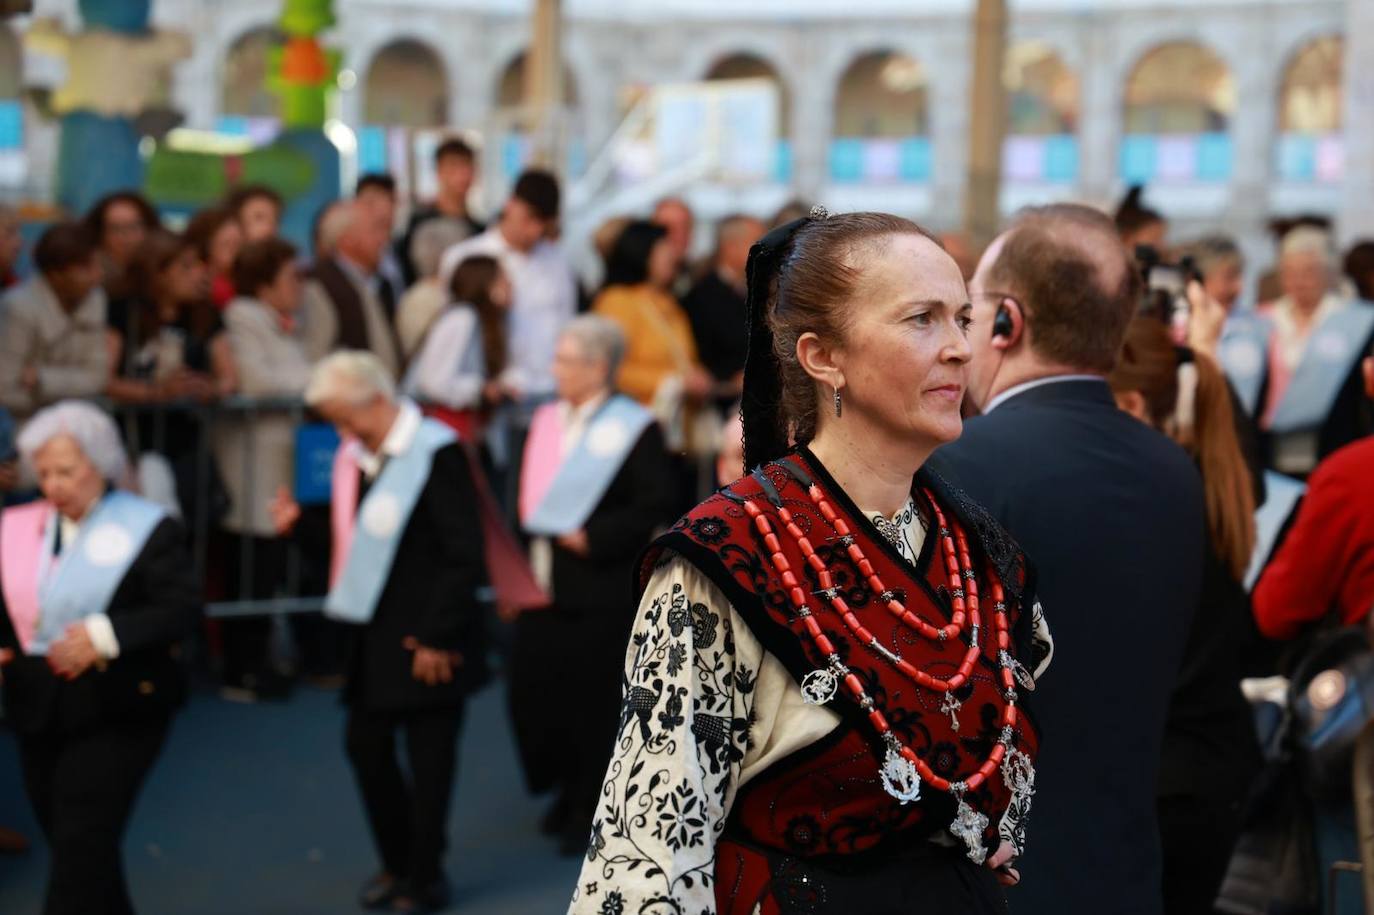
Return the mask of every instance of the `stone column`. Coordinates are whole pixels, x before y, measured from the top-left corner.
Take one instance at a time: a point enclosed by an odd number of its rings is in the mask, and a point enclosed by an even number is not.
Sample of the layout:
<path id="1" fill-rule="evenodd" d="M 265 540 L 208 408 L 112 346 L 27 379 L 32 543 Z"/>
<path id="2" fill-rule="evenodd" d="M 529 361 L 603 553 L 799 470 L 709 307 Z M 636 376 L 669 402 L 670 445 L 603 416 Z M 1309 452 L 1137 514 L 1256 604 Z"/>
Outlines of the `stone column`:
<path id="1" fill-rule="evenodd" d="M 563 100 L 563 65 L 561 49 L 561 0 L 536 0 L 532 22 L 532 41 L 525 59 L 525 106 L 533 120 L 531 164 L 549 168 L 557 168 L 562 159 L 559 149 L 557 115 Z"/>
<path id="2" fill-rule="evenodd" d="M 964 191 L 964 228 L 975 250 L 979 250 L 995 237 L 999 224 L 999 198 L 1001 182 L 1001 155 L 1006 118 L 1006 94 L 1003 81 L 1007 20 L 1006 0 L 978 0 L 973 23 L 973 66 L 969 97 L 970 120 L 967 175 Z"/>
<path id="3" fill-rule="evenodd" d="M 1121 95 L 1123 88 L 1115 55 L 1115 37 L 1100 19 L 1094 17 L 1085 21 L 1083 29 L 1084 53 L 1079 79 L 1081 98 L 1081 113 L 1079 123 L 1079 185 L 1084 199 L 1105 205 L 1114 196 L 1117 180 L 1118 149 L 1122 130 Z"/>
<path id="4" fill-rule="evenodd" d="M 1374 0 L 1347 0 L 1344 34 L 1344 98 L 1343 127 L 1345 146 L 1345 176 L 1338 225 L 1338 234 L 1342 244 L 1374 234 L 1374 208 L 1369 204 L 1374 198 L 1374 69 L 1369 68 L 1369 61 L 1374 58 Z"/>

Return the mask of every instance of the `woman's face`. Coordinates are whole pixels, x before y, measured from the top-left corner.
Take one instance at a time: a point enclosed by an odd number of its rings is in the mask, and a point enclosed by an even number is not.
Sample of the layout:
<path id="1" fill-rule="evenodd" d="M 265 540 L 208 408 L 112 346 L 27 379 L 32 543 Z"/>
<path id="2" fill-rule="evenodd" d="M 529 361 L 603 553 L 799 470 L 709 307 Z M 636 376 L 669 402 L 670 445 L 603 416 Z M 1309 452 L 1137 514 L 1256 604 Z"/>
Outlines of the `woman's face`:
<path id="1" fill-rule="evenodd" d="M 678 259 L 675 248 L 665 235 L 656 242 L 650 252 L 647 268 L 647 279 L 650 284 L 661 289 L 666 289 L 671 286 L 676 275 L 678 263 Z"/>
<path id="2" fill-rule="evenodd" d="M 271 285 L 263 287 L 259 290 L 259 298 L 270 307 L 279 313 L 288 314 L 295 312 L 300 304 L 302 287 L 298 267 L 293 261 L 282 265 Z"/>
<path id="3" fill-rule="evenodd" d="M 1217 264 L 1208 270 L 1204 278 L 1204 288 L 1208 295 L 1230 312 L 1243 291 L 1243 266 L 1238 260 L 1228 259 Z"/>
<path id="4" fill-rule="evenodd" d="M 73 520 L 79 520 L 104 490 L 105 482 L 94 465 L 71 436 L 63 434 L 54 437 L 33 454 L 33 463 L 39 486 L 45 498 L 64 516 Z"/>
<path id="5" fill-rule="evenodd" d="M 960 270 L 955 261 L 931 240 L 915 235 L 899 235 L 869 248 L 859 266 L 862 274 L 858 295 L 849 307 L 851 316 L 835 360 L 844 373 L 843 410 L 857 412 L 879 432 L 894 439 L 937 445 L 957 439 L 962 430 L 961 405 L 966 387 L 971 352 L 968 337 L 972 309 Z M 820 409 L 829 410 L 832 392 L 822 385 Z"/>
<path id="6" fill-rule="evenodd" d="M 227 275 L 243 243 L 242 229 L 236 221 L 227 219 L 213 235 L 209 247 L 209 267 L 212 273 L 217 276 Z"/>
<path id="7" fill-rule="evenodd" d="M 179 304 L 194 302 L 204 296 L 204 267 L 194 248 L 188 247 L 182 249 L 177 255 L 159 275 L 159 287 L 166 299 Z"/>
<path id="8" fill-rule="evenodd" d="M 239 211 L 242 235 L 246 241 L 258 241 L 275 237 L 278 231 L 280 214 L 274 201 L 265 196 L 254 196 L 245 201 Z"/>
<path id="9" fill-rule="evenodd" d="M 111 260 L 120 267 L 126 266 L 146 237 L 147 231 L 138 208 L 129 202 L 121 200 L 110 204 L 105 211 L 103 237 L 101 241 L 102 247 Z"/>

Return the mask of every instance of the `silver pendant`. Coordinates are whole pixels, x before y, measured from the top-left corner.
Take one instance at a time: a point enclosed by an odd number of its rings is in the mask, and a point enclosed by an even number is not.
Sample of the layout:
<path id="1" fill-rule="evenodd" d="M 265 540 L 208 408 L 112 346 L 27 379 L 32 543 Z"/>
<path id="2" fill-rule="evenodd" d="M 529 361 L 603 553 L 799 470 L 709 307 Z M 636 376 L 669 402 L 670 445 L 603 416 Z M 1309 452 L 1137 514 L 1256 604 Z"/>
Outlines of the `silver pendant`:
<path id="1" fill-rule="evenodd" d="M 1002 666 L 1011 670 L 1014 678 L 1020 687 L 1028 691 L 1034 691 L 1036 687 L 1034 678 L 1020 661 L 1012 657 L 1007 651 L 1003 650 L 999 654 L 999 660 Z"/>
<path id="2" fill-rule="evenodd" d="M 1028 755 L 1012 747 L 1008 747 L 1001 765 L 1001 772 L 1005 783 L 1014 796 L 1014 801 L 1027 801 L 1034 795 L 1035 773 L 1031 759 Z"/>
<path id="3" fill-rule="evenodd" d="M 967 857 L 976 864 L 982 864 L 988 855 L 982 840 L 983 833 L 988 826 L 989 820 L 985 815 L 975 810 L 965 801 L 962 790 L 958 793 L 959 800 L 955 817 L 950 826 L 950 833 L 963 841 L 967 848 Z"/>
<path id="4" fill-rule="evenodd" d="M 952 692 L 946 690 L 940 708 L 941 712 L 950 716 L 952 729 L 957 732 L 960 726 L 957 714 L 963 703 L 953 696 Z"/>
<path id="5" fill-rule="evenodd" d="M 920 777 L 913 763 L 901 754 L 894 741 L 889 743 L 881 773 L 882 784 L 886 792 L 903 804 L 920 800 L 921 782 Z"/>
<path id="6" fill-rule="evenodd" d="M 837 691 L 838 681 L 834 673 L 826 669 L 817 669 L 806 675 L 800 686 L 800 690 L 805 703 L 811 705 L 824 705 L 833 699 Z"/>

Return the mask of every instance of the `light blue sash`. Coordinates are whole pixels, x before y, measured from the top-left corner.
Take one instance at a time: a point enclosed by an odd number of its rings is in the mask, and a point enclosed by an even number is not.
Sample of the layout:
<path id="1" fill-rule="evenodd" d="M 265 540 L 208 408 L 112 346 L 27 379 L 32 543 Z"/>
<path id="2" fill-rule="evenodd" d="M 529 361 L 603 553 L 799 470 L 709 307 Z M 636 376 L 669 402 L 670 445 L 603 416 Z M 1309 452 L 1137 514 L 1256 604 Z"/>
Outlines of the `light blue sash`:
<path id="1" fill-rule="evenodd" d="M 1256 541 L 1250 565 L 1245 577 L 1245 586 L 1248 591 L 1253 588 L 1273 552 L 1279 535 L 1307 488 L 1301 481 L 1270 471 L 1265 471 L 1266 502 L 1256 511 Z"/>
<path id="2" fill-rule="evenodd" d="M 1329 414 L 1339 393 L 1359 360 L 1365 355 L 1364 348 L 1374 333 L 1374 306 L 1361 302 L 1347 302 L 1338 310 L 1333 312 L 1312 332 L 1297 368 L 1270 424 L 1270 431 L 1279 434 L 1320 429 Z"/>
<path id="3" fill-rule="evenodd" d="M 112 598 L 154 530 L 167 515 L 163 508 L 128 492 L 112 491 L 101 500 L 81 523 L 76 541 L 64 545 L 56 564 L 41 581 L 39 592 L 41 614 L 35 638 L 27 653 L 46 656 L 50 644 L 61 639 L 67 626 L 88 616 L 106 613 Z M 59 514 L 53 511 L 44 534 L 44 562 L 50 557 Z"/>
<path id="4" fill-rule="evenodd" d="M 654 420 L 653 414 L 629 397 L 617 394 L 610 397 L 589 421 L 579 442 L 563 461 L 542 500 L 525 522 L 524 527 L 529 533 L 542 536 L 557 536 L 581 529 L 601 500 L 643 432 Z"/>
<path id="5" fill-rule="evenodd" d="M 1231 317 L 1226 323 L 1218 348 L 1218 358 L 1247 415 L 1253 418 L 1259 414 L 1261 392 L 1268 368 L 1270 339 L 1273 332 L 1272 322 L 1260 315 L 1246 314 Z"/>
<path id="6" fill-rule="evenodd" d="M 400 540 L 430 475 L 435 452 L 458 439 L 452 428 L 427 417 L 421 422 L 411 446 L 404 454 L 390 457 L 359 506 L 351 544 L 343 569 L 326 599 L 324 613 L 331 618 L 353 623 L 366 623 L 371 620 L 391 571 Z"/>

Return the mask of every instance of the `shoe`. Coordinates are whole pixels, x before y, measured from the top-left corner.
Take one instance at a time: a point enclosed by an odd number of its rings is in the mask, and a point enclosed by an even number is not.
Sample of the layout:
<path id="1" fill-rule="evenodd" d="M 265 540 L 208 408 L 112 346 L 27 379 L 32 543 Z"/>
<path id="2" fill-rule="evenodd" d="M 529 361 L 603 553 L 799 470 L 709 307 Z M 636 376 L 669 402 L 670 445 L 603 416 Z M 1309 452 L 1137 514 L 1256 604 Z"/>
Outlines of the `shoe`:
<path id="1" fill-rule="evenodd" d="M 269 671 L 260 675 L 248 674 L 225 683 L 219 690 L 219 697 L 226 701 L 249 704 L 265 701 L 284 701 L 290 698 L 292 683 L 291 679 L 274 671 Z"/>
<path id="2" fill-rule="evenodd" d="M 358 901 L 362 908 L 369 910 L 385 910 L 389 909 L 393 901 L 402 889 L 401 881 L 385 872 L 375 876 L 364 885 L 358 896 Z"/>
<path id="3" fill-rule="evenodd" d="M 0 827 L 0 853 L 7 854 L 23 854 L 29 850 L 30 844 L 27 838 L 15 830 L 5 827 Z"/>
<path id="4" fill-rule="evenodd" d="M 420 887 L 411 885 L 404 888 L 391 900 L 389 911 L 409 915 L 432 915 L 448 907 L 451 897 L 451 890 L 446 879 L 442 877 L 428 884 Z"/>

